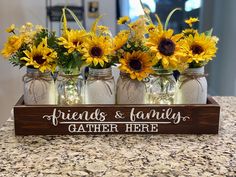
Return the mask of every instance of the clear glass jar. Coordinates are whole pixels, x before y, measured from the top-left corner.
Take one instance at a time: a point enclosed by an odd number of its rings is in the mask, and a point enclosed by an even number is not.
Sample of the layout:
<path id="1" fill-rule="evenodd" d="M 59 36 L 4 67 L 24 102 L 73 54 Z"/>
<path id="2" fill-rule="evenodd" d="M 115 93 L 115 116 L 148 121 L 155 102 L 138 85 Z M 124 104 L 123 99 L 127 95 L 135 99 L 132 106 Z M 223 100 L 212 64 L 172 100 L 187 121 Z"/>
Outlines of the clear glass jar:
<path id="1" fill-rule="evenodd" d="M 116 96 L 115 89 L 115 83 L 114 78 L 112 75 L 112 71 L 111 66 L 110 68 L 100 69 L 89 68 L 89 73 L 88 77 L 86 81 L 85 88 L 85 104 L 115 104 L 115 94 Z"/>
<path id="2" fill-rule="evenodd" d="M 27 74 L 23 77 L 24 87 L 24 101 L 25 105 L 41 105 L 56 104 L 56 98 L 55 94 L 56 90 L 55 87 L 54 80 L 50 72 L 47 72 L 43 73 L 36 69 L 27 68 Z"/>
<path id="3" fill-rule="evenodd" d="M 135 80 L 131 79 L 129 75 L 124 73 L 121 73 L 117 83 L 117 104 L 145 104 L 145 99 L 146 87 L 144 82 L 142 81 L 138 81 L 136 78 Z"/>
<path id="4" fill-rule="evenodd" d="M 174 104 L 175 91 L 176 87 L 176 81 L 173 75 L 173 72 L 171 71 L 160 69 L 155 69 L 155 74 L 154 74 L 149 77 L 150 79 L 148 83 L 147 84 L 147 103 L 150 104 Z"/>
<path id="5" fill-rule="evenodd" d="M 57 101 L 58 105 L 73 105 L 82 104 L 83 102 L 83 81 L 82 76 L 81 78 L 79 74 L 71 74 L 59 73 L 56 83 L 57 89 Z"/>

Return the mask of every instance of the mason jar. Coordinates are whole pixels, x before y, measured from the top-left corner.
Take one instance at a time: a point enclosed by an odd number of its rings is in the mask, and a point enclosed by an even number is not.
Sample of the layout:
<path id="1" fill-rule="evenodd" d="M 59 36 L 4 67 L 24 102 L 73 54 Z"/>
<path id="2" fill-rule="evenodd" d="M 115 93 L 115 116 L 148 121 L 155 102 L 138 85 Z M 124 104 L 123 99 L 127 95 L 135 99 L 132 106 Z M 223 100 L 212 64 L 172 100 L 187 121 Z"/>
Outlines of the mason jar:
<path id="1" fill-rule="evenodd" d="M 186 70 L 183 74 L 181 74 L 177 82 L 177 87 L 175 99 L 176 99 L 176 104 L 206 104 L 207 100 L 207 84 L 206 75 L 204 72 L 204 67 L 199 67 L 201 68 L 190 68 Z"/>
<path id="2" fill-rule="evenodd" d="M 115 87 L 115 81 L 113 76 L 112 75 L 112 71 L 111 66 L 110 68 L 100 69 L 89 68 L 89 73 L 88 77 L 86 81 L 85 88 L 85 104 L 115 104 L 115 94 L 116 96 Z"/>
<path id="3" fill-rule="evenodd" d="M 51 72 L 45 72 L 43 73 L 36 69 L 27 68 L 27 72 L 24 76 L 23 78 L 24 86 L 24 101 L 25 105 L 41 105 L 56 104 L 56 100 L 55 93 L 56 91 L 53 76 L 52 78 Z"/>
<path id="4" fill-rule="evenodd" d="M 155 69 L 155 74 L 150 75 L 149 80 L 149 81 L 147 84 L 147 98 L 146 96 L 147 101 L 145 101 L 149 104 L 174 104 L 175 93 L 176 85 L 176 81 L 173 75 L 173 72 L 168 70 L 160 69 Z"/>
<path id="5" fill-rule="evenodd" d="M 129 75 L 124 73 L 120 73 L 117 84 L 117 104 L 145 104 L 145 99 L 146 87 L 144 82 L 142 81 L 138 81 L 136 78 L 135 80 L 131 79 Z"/>
<path id="6" fill-rule="evenodd" d="M 57 101 L 58 105 L 75 105 L 82 104 L 83 102 L 83 78 L 78 74 L 71 74 L 59 73 L 56 83 L 57 89 Z"/>

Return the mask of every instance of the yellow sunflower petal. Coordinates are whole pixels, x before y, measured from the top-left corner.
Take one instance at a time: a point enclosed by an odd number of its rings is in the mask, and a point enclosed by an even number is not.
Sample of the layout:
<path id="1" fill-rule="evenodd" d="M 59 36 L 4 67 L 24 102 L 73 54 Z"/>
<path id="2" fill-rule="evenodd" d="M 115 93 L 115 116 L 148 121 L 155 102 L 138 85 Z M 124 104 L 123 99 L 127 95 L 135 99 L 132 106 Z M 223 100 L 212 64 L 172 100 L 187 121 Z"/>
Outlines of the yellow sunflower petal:
<path id="1" fill-rule="evenodd" d="M 99 60 L 99 64 L 103 67 L 104 65 L 104 61 L 103 60 Z"/>
<path id="2" fill-rule="evenodd" d="M 93 62 L 96 67 L 98 63 L 99 63 L 97 59 L 93 59 Z"/>
<path id="3" fill-rule="evenodd" d="M 136 79 L 136 75 L 134 74 L 130 74 L 131 79 L 134 79 L 132 80 Z"/>

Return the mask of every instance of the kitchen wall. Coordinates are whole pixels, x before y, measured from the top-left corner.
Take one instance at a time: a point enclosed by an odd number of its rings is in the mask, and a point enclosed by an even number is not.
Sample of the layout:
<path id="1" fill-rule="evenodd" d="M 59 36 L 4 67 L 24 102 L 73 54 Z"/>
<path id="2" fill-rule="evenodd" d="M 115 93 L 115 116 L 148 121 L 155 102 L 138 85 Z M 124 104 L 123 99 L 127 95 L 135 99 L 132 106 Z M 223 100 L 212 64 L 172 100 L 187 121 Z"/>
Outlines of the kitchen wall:
<path id="1" fill-rule="evenodd" d="M 116 32 L 116 0 L 94 0 L 99 2 L 99 9 L 100 15 L 103 15 L 103 17 L 100 22 L 100 24 L 107 25 L 109 26 L 111 31 L 114 36 Z M 86 28 L 89 29 L 94 20 L 94 18 L 87 18 L 86 21 Z M 86 15 L 87 17 L 88 9 L 88 3 L 91 1 L 95 1 L 93 0 L 85 0 L 86 4 L 85 2 Z"/>
<path id="2" fill-rule="evenodd" d="M 20 0 L 1 0 L 0 5 L 0 47 L 2 50 L 3 44 L 7 38 L 7 33 L 5 33 L 5 29 L 11 24 L 13 23 L 17 25 L 21 25 L 29 21 L 33 23 L 38 24 L 45 25 L 45 1 Z M 13 68 L 5 58 L 4 61 L 0 55 L 0 126 L 7 119 L 9 118 L 12 107 L 16 102 L 18 98 L 22 95 L 23 91 L 22 77 L 26 71 L 24 69 L 20 70 L 17 68 Z"/>
<path id="3" fill-rule="evenodd" d="M 236 13 L 235 9 L 236 5 L 236 0 L 229 0 L 225 1 L 219 0 L 204 0 L 203 3 L 203 10 L 201 14 L 201 29 L 204 30 L 210 29 L 212 26 L 214 29 L 214 34 L 218 36 L 220 40 L 218 45 L 219 51 L 218 49 L 217 57 L 211 62 L 208 64 L 207 71 L 209 74 L 208 80 L 209 84 L 209 93 L 213 95 L 222 95 L 229 96 L 233 95 L 236 96 L 236 60 L 235 56 L 236 46 L 235 44 L 236 38 L 235 30 L 236 32 Z"/>
<path id="4" fill-rule="evenodd" d="M 109 25 L 111 31 L 113 35 L 116 33 L 116 27 L 117 27 L 115 19 L 116 19 L 116 0 L 85 0 L 85 17 L 86 29 L 90 29 L 90 27 L 96 18 L 89 18 L 88 15 L 88 8 L 89 2 L 99 2 L 99 15 L 103 15 L 103 17 L 100 21 L 99 24 L 102 25 Z M 65 4 L 68 0 L 52 0 L 52 5 L 65 5 Z M 69 0 L 69 3 L 71 5 L 75 5 L 79 6 L 83 3 L 82 2 L 81 0 Z M 57 22 L 53 22 L 53 28 L 59 35 L 59 23 Z M 76 23 L 70 22 L 69 26 L 72 28 L 76 28 L 78 27 Z"/>
<path id="5" fill-rule="evenodd" d="M 35 24 L 39 24 L 45 26 L 46 20 L 45 0 L 1 0 L 0 5 L 0 49 L 2 49 L 3 45 L 7 38 L 7 33 L 5 33 L 5 29 L 12 23 L 16 24 L 17 26 L 22 25 L 26 22 L 31 22 Z M 22 77 L 25 73 L 25 69 L 20 70 L 17 68 L 13 68 L 11 64 L 8 63 L 8 61 L 0 56 L 0 118 L 0 126 L 4 122 L 9 118 L 11 109 L 23 92 L 23 88 Z M 100 6 L 99 13 L 105 15 L 103 19 L 101 20 L 101 24 L 106 24 L 110 26 L 113 34 L 115 34 L 116 28 L 116 24 L 115 20 L 116 14 L 116 5 L 115 0 L 99 0 Z M 87 29 L 91 24 L 94 19 L 86 18 Z M 62 3 L 66 2 L 66 0 L 53 0 L 53 4 Z M 75 4 L 80 4 L 80 0 L 71 0 L 70 3 Z M 88 9 L 87 5 L 90 0 L 85 0 L 86 4 L 85 9 Z"/>

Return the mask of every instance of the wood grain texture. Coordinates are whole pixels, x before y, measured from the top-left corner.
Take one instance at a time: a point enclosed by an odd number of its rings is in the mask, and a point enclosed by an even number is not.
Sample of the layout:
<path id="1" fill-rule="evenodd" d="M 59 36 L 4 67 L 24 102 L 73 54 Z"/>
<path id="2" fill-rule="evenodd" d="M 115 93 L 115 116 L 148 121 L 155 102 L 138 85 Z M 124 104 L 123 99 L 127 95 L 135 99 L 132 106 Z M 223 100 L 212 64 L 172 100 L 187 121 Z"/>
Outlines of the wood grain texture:
<path id="1" fill-rule="evenodd" d="M 136 134 L 144 134 L 148 133 L 155 134 L 218 134 L 220 107 L 218 104 L 212 97 L 209 97 L 206 105 L 80 105 L 68 107 L 69 106 L 62 107 L 54 105 L 28 106 L 24 106 L 23 96 L 17 103 L 14 108 L 15 124 L 15 135 L 65 135 L 70 134 L 74 135 L 79 134 Z M 71 115 L 75 112 L 79 114 L 85 112 L 89 115 L 99 110 L 106 114 L 106 119 L 102 121 L 98 120 L 73 120 L 63 119 L 61 115 L 57 114 L 58 118 L 58 126 L 53 126 L 52 119 L 42 118 L 46 115 L 51 116 L 55 110 L 61 113 L 71 113 L 65 116 Z M 135 121 L 131 120 L 131 112 L 133 111 L 137 113 L 137 117 L 141 117 L 141 112 L 145 116 L 155 114 L 148 114 L 150 111 L 163 115 L 159 120 L 152 117 L 148 119 L 136 119 Z M 86 128 L 82 128 L 87 131 L 74 132 L 70 132 L 68 125 L 74 124 L 78 128 L 82 123 Z M 184 121 L 182 120 L 177 124 L 175 124 L 176 119 L 171 119 L 170 117 L 179 113 L 183 117 L 190 117 Z M 97 131 L 92 131 L 92 126 L 99 127 L 105 127 L 105 131 Z M 112 129 L 115 131 L 106 131 L 110 128 L 112 130 L 111 124 L 115 124 L 116 128 Z M 122 114 L 122 118 L 116 118 L 117 112 Z M 150 131 L 153 127 L 155 131 Z M 91 128 L 89 132 L 88 126 Z M 126 127 L 134 127 L 129 129 Z M 102 124 L 99 126 L 96 124 Z M 132 131 L 126 131 L 131 129 Z"/>

